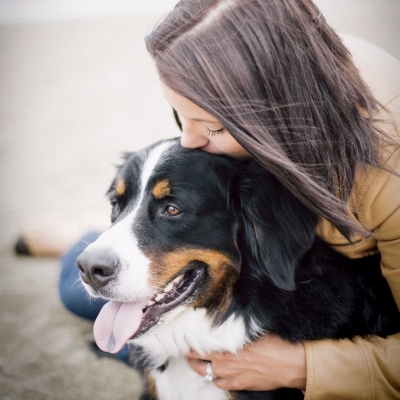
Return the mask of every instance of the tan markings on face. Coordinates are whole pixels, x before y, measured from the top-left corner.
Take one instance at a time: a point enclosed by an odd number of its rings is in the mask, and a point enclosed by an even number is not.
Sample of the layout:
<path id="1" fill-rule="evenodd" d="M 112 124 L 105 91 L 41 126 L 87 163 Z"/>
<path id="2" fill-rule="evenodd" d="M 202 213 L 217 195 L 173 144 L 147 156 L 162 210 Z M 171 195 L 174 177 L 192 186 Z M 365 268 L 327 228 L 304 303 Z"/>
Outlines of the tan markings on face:
<path id="1" fill-rule="evenodd" d="M 169 195 L 170 195 L 171 190 L 169 182 L 166 178 L 162 180 L 157 182 L 154 186 L 152 192 L 153 196 L 158 199 L 161 199 Z"/>
<path id="2" fill-rule="evenodd" d="M 122 179 L 120 179 L 117 183 L 115 189 L 116 193 L 118 196 L 122 196 L 125 192 L 126 188 L 126 184 L 124 180 Z"/>
<path id="3" fill-rule="evenodd" d="M 214 250 L 188 249 L 181 249 L 162 256 L 148 257 L 152 260 L 150 266 L 152 286 L 158 291 L 171 281 L 182 273 L 185 268 L 192 262 L 199 261 L 204 263 L 208 266 L 207 271 L 209 278 L 204 289 L 201 294 L 191 305 L 195 307 L 208 307 L 214 315 L 215 313 L 222 314 L 231 301 L 233 285 L 239 276 L 239 269 L 229 257 L 222 253 Z"/>

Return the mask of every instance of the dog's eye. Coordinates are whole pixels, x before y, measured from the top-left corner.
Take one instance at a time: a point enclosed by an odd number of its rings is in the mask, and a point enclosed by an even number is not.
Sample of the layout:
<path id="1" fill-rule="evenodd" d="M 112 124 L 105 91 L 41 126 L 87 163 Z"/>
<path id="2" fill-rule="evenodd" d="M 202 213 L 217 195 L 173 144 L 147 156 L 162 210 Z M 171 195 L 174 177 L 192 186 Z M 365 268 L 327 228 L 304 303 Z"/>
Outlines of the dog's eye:
<path id="1" fill-rule="evenodd" d="M 179 209 L 174 206 L 170 205 L 168 205 L 165 210 L 165 214 L 166 213 L 171 216 L 176 216 L 180 214 L 182 212 Z"/>

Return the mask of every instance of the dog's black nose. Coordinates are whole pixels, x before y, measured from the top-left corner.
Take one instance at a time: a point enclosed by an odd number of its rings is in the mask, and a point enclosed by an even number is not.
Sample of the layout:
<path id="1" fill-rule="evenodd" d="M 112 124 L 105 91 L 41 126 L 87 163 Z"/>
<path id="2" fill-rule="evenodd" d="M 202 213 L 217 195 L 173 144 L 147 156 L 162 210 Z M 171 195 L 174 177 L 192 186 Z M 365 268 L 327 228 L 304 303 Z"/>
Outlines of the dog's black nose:
<path id="1" fill-rule="evenodd" d="M 80 275 L 83 281 L 95 289 L 101 288 L 105 286 L 116 277 L 119 265 L 118 257 L 108 251 L 88 248 L 77 258 L 77 264 L 80 271 Z"/>

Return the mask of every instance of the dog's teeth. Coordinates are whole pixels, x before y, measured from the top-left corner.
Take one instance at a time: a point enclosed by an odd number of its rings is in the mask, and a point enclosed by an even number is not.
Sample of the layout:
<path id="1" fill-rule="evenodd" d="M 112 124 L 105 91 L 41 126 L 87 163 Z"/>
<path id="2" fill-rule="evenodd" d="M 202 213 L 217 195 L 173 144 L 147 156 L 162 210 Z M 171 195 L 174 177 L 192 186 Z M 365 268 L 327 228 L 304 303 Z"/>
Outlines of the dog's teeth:
<path id="1" fill-rule="evenodd" d="M 174 283 L 172 282 L 171 282 L 165 287 L 164 292 L 170 292 L 174 287 Z"/>
<path id="2" fill-rule="evenodd" d="M 155 301 L 150 300 L 147 305 L 147 306 L 151 306 L 155 304 Z"/>
<path id="3" fill-rule="evenodd" d="M 156 303 L 157 302 L 161 301 L 165 296 L 165 294 L 163 293 L 158 293 L 155 299 Z"/>
<path id="4" fill-rule="evenodd" d="M 182 277 L 184 276 L 180 275 L 172 281 L 175 285 L 176 284 L 180 283 L 180 281 L 184 278 Z"/>

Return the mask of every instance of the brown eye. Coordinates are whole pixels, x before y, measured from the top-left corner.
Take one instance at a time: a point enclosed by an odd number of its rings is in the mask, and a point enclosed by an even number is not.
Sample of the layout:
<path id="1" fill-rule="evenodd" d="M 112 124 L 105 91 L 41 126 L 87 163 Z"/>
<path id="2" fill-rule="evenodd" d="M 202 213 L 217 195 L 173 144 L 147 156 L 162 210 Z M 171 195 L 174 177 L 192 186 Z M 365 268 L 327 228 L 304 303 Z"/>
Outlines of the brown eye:
<path id="1" fill-rule="evenodd" d="M 171 216 L 176 216 L 180 214 L 180 210 L 177 208 L 171 205 L 168 205 L 165 210 L 166 213 Z"/>

